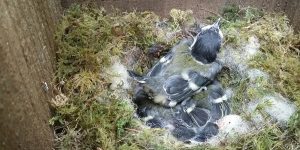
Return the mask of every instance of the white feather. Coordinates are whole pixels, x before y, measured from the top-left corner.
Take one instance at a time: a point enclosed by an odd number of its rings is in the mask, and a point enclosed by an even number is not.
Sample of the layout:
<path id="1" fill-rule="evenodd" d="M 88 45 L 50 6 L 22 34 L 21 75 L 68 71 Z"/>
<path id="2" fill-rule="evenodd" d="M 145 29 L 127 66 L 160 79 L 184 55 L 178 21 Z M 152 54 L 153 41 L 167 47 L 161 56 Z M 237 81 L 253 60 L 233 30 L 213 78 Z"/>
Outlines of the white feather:
<path id="1" fill-rule="evenodd" d="M 196 105 L 193 105 L 186 110 L 186 111 L 188 114 L 194 110 L 195 106 Z"/>
<path id="2" fill-rule="evenodd" d="M 130 87 L 130 83 L 128 81 L 129 77 L 130 78 L 126 68 L 123 64 L 122 65 L 118 59 L 109 69 L 107 69 L 108 74 L 109 73 L 114 75 L 111 78 L 111 84 L 110 88 L 114 90 L 119 87 L 121 87 L 123 89 L 129 89 Z"/>
<path id="3" fill-rule="evenodd" d="M 169 104 L 170 107 L 173 107 L 177 105 L 177 102 L 175 101 L 171 101 Z"/>
<path id="4" fill-rule="evenodd" d="M 193 91 L 197 91 L 200 87 L 193 82 L 189 82 L 189 88 L 193 90 Z"/>
<path id="5" fill-rule="evenodd" d="M 223 38 L 223 34 L 221 30 L 219 30 L 219 34 L 221 38 L 222 40 Z"/>
<path id="6" fill-rule="evenodd" d="M 143 117 L 143 121 L 147 122 L 148 121 L 154 118 L 153 116 L 148 116 L 144 118 Z"/>
<path id="7" fill-rule="evenodd" d="M 227 100 L 227 97 L 225 93 L 223 96 L 213 100 L 213 103 L 220 103 Z"/>
<path id="8" fill-rule="evenodd" d="M 213 25 L 208 25 L 201 28 L 201 30 L 202 32 L 209 29 L 213 27 Z"/>
<path id="9" fill-rule="evenodd" d="M 165 96 L 163 95 L 159 95 L 161 94 L 157 95 L 154 97 L 154 102 L 157 103 L 164 104 L 166 101 L 167 100 Z"/>
<path id="10" fill-rule="evenodd" d="M 147 82 L 143 80 L 139 81 L 136 81 L 143 84 Z"/>
<path id="11" fill-rule="evenodd" d="M 164 57 L 163 57 L 158 61 L 161 63 L 163 63 L 167 61 L 168 60 Z"/>
<path id="12" fill-rule="evenodd" d="M 188 71 L 183 71 L 181 74 L 182 78 L 185 80 L 189 81 L 190 79 L 188 73 Z"/>
<path id="13" fill-rule="evenodd" d="M 189 50 L 193 50 L 192 49 L 194 46 L 197 40 L 197 38 L 201 32 L 199 32 L 195 37 L 191 37 L 193 38 L 193 43 L 190 45 Z"/>

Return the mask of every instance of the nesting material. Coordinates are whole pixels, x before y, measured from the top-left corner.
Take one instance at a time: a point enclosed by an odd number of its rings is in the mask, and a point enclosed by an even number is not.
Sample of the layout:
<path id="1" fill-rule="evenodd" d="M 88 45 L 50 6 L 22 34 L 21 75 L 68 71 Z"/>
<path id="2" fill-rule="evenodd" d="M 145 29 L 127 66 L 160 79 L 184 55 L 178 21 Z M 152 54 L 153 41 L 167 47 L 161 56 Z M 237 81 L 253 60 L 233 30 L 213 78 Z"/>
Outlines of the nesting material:
<path id="1" fill-rule="evenodd" d="M 248 110 L 253 113 L 252 116 L 253 121 L 258 125 L 265 123 L 270 118 L 266 117 L 263 117 L 263 113 L 264 113 L 268 114 L 271 118 L 273 122 L 277 122 L 282 126 L 287 126 L 290 117 L 295 113 L 297 109 L 296 106 L 286 99 L 279 94 L 275 94 L 273 95 L 269 95 L 264 97 L 260 100 L 258 100 L 254 102 L 250 102 L 248 105 Z"/>
<path id="2" fill-rule="evenodd" d="M 126 68 L 122 63 L 121 65 L 120 61 L 116 61 L 108 70 L 108 74 L 110 74 L 113 76 L 110 78 L 111 82 L 110 88 L 114 90 L 119 87 L 123 89 L 129 89 L 130 87 L 130 83 L 128 82 L 129 76 Z"/>
<path id="3" fill-rule="evenodd" d="M 217 123 L 219 127 L 219 132 L 217 136 L 213 137 L 206 142 L 210 144 L 213 145 L 218 145 L 222 142 L 231 140 L 239 137 L 240 136 L 251 132 L 251 129 L 249 125 L 242 117 L 238 115 L 232 114 L 233 115 L 228 115 L 224 117 L 217 121 Z"/>
<path id="4" fill-rule="evenodd" d="M 176 149 L 181 148 L 182 144 L 163 129 L 155 129 L 145 128 L 140 120 L 133 118 L 134 106 L 130 100 L 128 89 L 130 85 L 127 81 L 128 76 L 125 67 L 134 70 L 142 74 L 147 71 L 154 59 L 148 57 L 148 49 L 158 42 L 165 50 L 160 54 L 164 53 L 183 37 L 183 28 L 188 28 L 193 25 L 195 21 L 191 11 L 172 10 L 170 19 L 161 19 L 152 12 L 107 13 L 102 9 L 96 9 L 75 5 L 65 12 L 56 34 L 56 40 L 58 44 L 56 81 L 66 81 L 59 86 L 67 97 L 60 95 L 53 99 L 55 103 L 55 115 L 51 120 L 51 125 L 60 129 L 55 133 L 56 137 L 55 149 L 93 149 L 97 147 L 103 149 L 131 149 L 135 150 L 144 149 Z M 230 89 L 227 93 L 232 96 L 231 100 L 236 115 L 227 116 L 217 121 L 221 130 L 218 135 L 206 142 L 214 145 L 222 143 L 228 149 L 250 148 L 281 149 L 295 148 L 295 143 L 299 143 L 299 134 L 293 133 L 298 129 L 297 120 L 284 131 L 280 129 L 274 130 L 267 125 L 265 129 L 272 129 L 248 136 L 254 122 L 262 124 L 266 116 L 272 118 L 271 126 L 276 121 L 285 126 L 290 117 L 298 108 L 288 101 L 287 98 L 300 104 L 300 92 L 298 75 L 300 70 L 299 55 L 299 35 L 294 34 L 286 16 L 277 14 L 265 14 L 254 9 L 244 8 L 230 8 L 222 15 L 227 21 L 223 22 L 221 30 L 224 34 L 224 44 L 219 58 L 229 70 L 226 81 L 222 83 L 225 88 Z M 249 122 L 244 121 L 245 110 L 252 115 Z M 110 61 L 113 56 L 120 56 L 120 62 Z M 236 140 L 238 144 L 231 143 L 231 138 Z M 277 95 L 274 91 L 282 94 L 285 98 Z M 199 149 L 207 148 L 202 146 L 192 148 Z M 268 84 L 268 80 L 274 81 L 274 84 Z M 263 78 L 264 82 L 259 81 L 258 78 Z M 254 90 L 256 96 L 251 96 Z M 248 91 L 252 87 L 252 92 Z M 75 130 L 77 134 L 72 134 Z M 285 134 L 287 130 L 289 134 Z"/>
<path id="5" fill-rule="evenodd" d="M 253 82 L 260 78 L 265 79 L 263 80 L 267 80 L 269 78 L 268 74 L 258 69 L 250 69 L 247 71 L 248 77 L 249 78 L 251 82 Z"/>
<path id="6" fill-rule="evenodd" d="M 225 45 L 223 50 L 219 56 L 219 59 L 223 61 L 225 66 L 227 66 L 232 69 L 242 74 L 244 74 L 245 70 L 248 69 L 248 64 L 251 59 L 252 58 L 256 56 L 259 52 L 260 45 L 259 40 L 255 35 L 251 35 L 248 40 L 237 46 L 229 45 L 231 44 Z M 238 36 L 240 35 L 235 35 Z"/>
<path id="7" fill-rule="evenodd" d="M 254 56 L 258 51 L 260 47 L 259 39 L 257 37 L 253 36 L 252 36 L 248 39 L 248 43 L 246 44 L 245 45 L 243 48 L 245 50 L 245 54 L 248 59 L 252 57 L 250 56 Z"/>
<path id="8" fill-rule="evenodd" d="M 55 96 L 55 97 L 51 99 L 50 104 L 54 107 L 60 107 L 66 105 L 68 100 L 70 99 L 62 93 L 59 94 Z"/>
<path id="9" fill-rule="evenodd" d="M 287 123 L 290 117 L 294 114 L 296 110 L 296 106 L 294 105 L 286 99 L 284 98 L 280 95 L 275 95 L 273 96 L 267 96 L 263 98 L 263 101 L 270 101 L 268 102 L 272 104 L 271 105 L 266 107 L 265 110 L 270 116 L 281 124 L 283 125 L 287 125 Z"/>

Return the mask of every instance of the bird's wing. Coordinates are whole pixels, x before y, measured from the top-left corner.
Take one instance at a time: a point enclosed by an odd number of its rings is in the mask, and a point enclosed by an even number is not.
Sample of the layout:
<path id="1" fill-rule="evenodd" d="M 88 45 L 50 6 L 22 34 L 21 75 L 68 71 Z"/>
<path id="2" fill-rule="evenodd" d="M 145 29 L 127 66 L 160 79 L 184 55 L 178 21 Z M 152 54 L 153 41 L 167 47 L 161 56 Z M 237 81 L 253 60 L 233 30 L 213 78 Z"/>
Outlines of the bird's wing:
<path id="1" fill-rule="evenodd" d="M 187 88 L 184 89 L 178 93 L 170 95 L 168 95 L 168 98 L 169 100 L 178 102 L 178 103 L 184 100 L 188 99 L 193 95 L 195 95 L 193 94 L 197 92 L 195 91 L 194 91 L 187 87 Z"/>
<path id="2" fill-rule="evenodd" d="M 192 118 L 191 118 L 187 112 L 183 111 L 181 111 L 179 115 L 180 115 L 178 119 L 178 123 L 179 122 L 183 125 L 189 128 L 192 128 L 194 126 L 194 122 Z"/>
<path id="3" fill-rule="evenodd" d="M 160 119 L 162 118 L 156 117 L 154 118 L 152 118 L 146 121 L 146 125 L 152 128 L 163 128 L 164 126 L 164 124 L 162 120 Z"/>
<path id="4" fill-rule="evenodd" d="M 195 43 L 191 52 L 192 56 L 197 60 L 204 63 L 209 63 L 213 62 L 216 58 L 217 56 L 217 52 L 219 52 L 221 45 L 221 39 L 217 33 L 211 32 L 206 32 L 208 33 L 201 34 L 199 35 L 197 40 Z"/>
<path id="5" fill-rule="evenodd" d="M 169 52 L 169 53 L 162 57 L 149 71 L 146 76 L 151 77 L 157 76 L 162 73 L 171 61 L 172 61 L 173 57 L 174 54 L 171 52 Z"/>
<path id="6" fill-rule="evenodd" d="M 212 104 L 211 115 L 213 119 L 213 120 L 217 120 L 225 116 L 230 114 L 231 110 L 229 105 L 227 101 L 225 101 L 218 103 L 214 103 Z"/>
<path id="7" fill-rule="evenodd" d="M 197 107 L 193 109 L 189 114 L 189 115 L 192 119 L 196 127 L 201 127 L 205 125 L 210 120 L 210 116 L 209 116 L 208 112 L 203 109 Z"/>
<path id="8" fill-rule="evenodd" d="M 191 128 L 186 126 L 185 123 L 179 120 L 177 120 L 181 118 L 177 118 L 173 120 L 172 125 L 174 128 L 171 132 L 174 137 L 181 141 L 185 141 L 184 142 L 189 140 L 195 137 L 196 136 L 196 132 Z"/>
<path id="9" fill-rule="evenodd" d="M 223 114 L 228 115 L 231 113 L 231 109 L 229 103 L 227 101 L 223 101 Z"/>
<path id="10" fill-rule="evenodd" d="M 147 78 L 141 75 L 140 75 L 133 71 L 129 70 L 127 70 L 129 76 L 136 81 L 140 83 L 146 83 Z"/>
<path id="11" fill-rule="evenodd" d="M 217 125 L 214 123 L 208 122 L 202 130 L 200 130 L 200 131 L 193 140 L 194 141 L 199 142 L 203 142 L 207 141 L 207 139 L 211 138 L 213 136 L 217 135 L 219 133 L 219 129 Z"/>
<path id="12" fill-rule="evenodd" d="M 185 90 L 188 86 L 188 81 L 184 80 L 180 75 L 175 75 L 170 77 L 164 82 L 163 87 L 164 89 L 167 94 L 168 95 L 177 94 L 181 92 L 183 91 L 181 90 Z"/>
<path id="13" fill-rule="evenodd" d="M 164 82 L 163 87 L 165 94 L 166 92 L 167 98 L 171 101 L 180 102 L 184 100 L 189 98 L 201 89 L 202 86 L 202 84 L 206 84 L 207 83 L 203 81 L 203 83 L 201 82 L 196 83 L 193 81 L 184 79 L 182 76 L 178 75 L 175 75 L 170 77 Z M 199 86 L 199 83 L 200 83 L 201 86 Z"/>
<path id="14" fill-rule="evenodd" d="M 167 98 L 171 101 L 180 102 L 192 96 L 198 89 L 192 89 L 190 84 L 189 81 L 188 81 L 184 79 L 179 75 L 175 75 L 170 77 L 164 82 L 164 83 L 163 87 L 164 91 L 167 96 Z"/>

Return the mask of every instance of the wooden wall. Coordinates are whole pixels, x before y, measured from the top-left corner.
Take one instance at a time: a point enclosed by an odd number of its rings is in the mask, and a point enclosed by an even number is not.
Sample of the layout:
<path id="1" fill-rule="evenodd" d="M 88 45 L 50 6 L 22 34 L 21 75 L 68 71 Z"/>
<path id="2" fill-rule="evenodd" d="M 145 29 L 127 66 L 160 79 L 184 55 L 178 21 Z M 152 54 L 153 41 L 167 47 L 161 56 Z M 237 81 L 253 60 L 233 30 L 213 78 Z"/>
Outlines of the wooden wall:
<path id="1" fill-rule="evenodd" d="M 140 11 L 149 10 L 153 11 L 162 16 L 167 16 L 169 12 L 172 8 L 187 9 L 191 9 L 194 13 L 197 18 L 202 19 L 208 16 L 213 15 L 208 11 L 215 12 L 220 12 L 224 6 L 230 4 L 234 4 L 244 6 L 251 6 L 264 9 L 268 11 L 273 11 L 277 12 L 281 11 L 286 13 L 290 19 L 292 24 L 298 32 L 300 29 L 300 0 L 62 0 L 61 3 L 63 8 L 67 8 L 73 3 L 80 3 L 95 2 L 98 6 L 102 6 L 108 10 L 109 10 L 113 7 L 125 11 L 130 11 L 135 9 Z"/>
<path id="2" fill-rule="evenodd" d="M 129 11 L 136 9 L 141 11 L 148 10 L 153 11 L 162 16 L 167 16 L 171 8 L 188 9 L 192 9 L 196 17 L 202 19 L 212 14 L 208 11 L 216 12 L 220 12 L 225 5 L 229 4 L 233 4 L 263 8 L 269 11 L 283 11 L 288 15 L 295 28 L 299 31 L 300 27 L 300 0 L 89 0 L 19 0 L 1 0 L 0 5 L 0 93 L 0 149 L 52 149 L 54 140 L 53 131 L 49 125 L 50 112 L 47 101 L 52 98 L 50 82 L 53 78 L 53 72 L 55 68 L 55 53 L 56 49 L 54 41 L 54 34 L 56 25 L 61 13 L 61 6 L 65 9 L 69 7 L 72 3 L 84 3 L 92 1 L 96 2 L 97 6 L 103 6 L 109 10 L 112 6 L 120 9 L 124 11 Z M 48 92 L 43 89 L 42 82 L 47 82 L 50 88 Z"/>
<path id="3" fill-rule="evenodd" d="M 50 92 L 43 91 L 42 82 L 50 83 L 53 78 L 53 74 L 55 59 L 55 54 L 54 35 L 56 23 L 60 14 L 60 2 L 56 0 L 51 0 L 47 1 L 41 0 L 1 0 L 0 5 L 0 93 L 0 150 L 18 150 L 22 149 L 35 150 L 51 150 L 54 142 L 53 131 L 49 125 L 50 113 L 47 101 L 52 97 Z"/>

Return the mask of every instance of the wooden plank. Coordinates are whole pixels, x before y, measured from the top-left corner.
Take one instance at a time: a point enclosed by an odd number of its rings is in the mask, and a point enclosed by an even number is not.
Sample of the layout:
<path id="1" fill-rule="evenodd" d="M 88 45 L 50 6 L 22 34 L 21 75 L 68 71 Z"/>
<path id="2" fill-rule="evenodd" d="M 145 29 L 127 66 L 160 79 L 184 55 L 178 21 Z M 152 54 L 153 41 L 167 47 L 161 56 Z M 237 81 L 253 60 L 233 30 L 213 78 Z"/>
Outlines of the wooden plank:
<path id="1" fill-rule="evenodd" d="M 25 1 L 0 0 L 0 7 L 0 59 L 0 116 L 1 120 L 0 127 L 0 149 L 6 149 L 10 150 L 19 149 L 52 149 L 54 139 L 52 130 L 49 125 L 50 111 L 47 102 L 52 96 L 50 91 L 45 92 L 42 87 L 42 82 L 47 82 L 49 86 L 53 78 L 53 74 L 55 58 L 54 34 L 56 27 L 56 20 L 60 13 L 58 9 L 60 5 L 59 1 L 35 1 L 31 0 Z"/>

